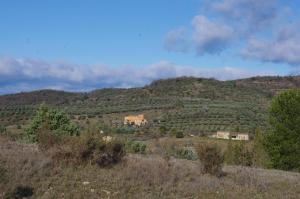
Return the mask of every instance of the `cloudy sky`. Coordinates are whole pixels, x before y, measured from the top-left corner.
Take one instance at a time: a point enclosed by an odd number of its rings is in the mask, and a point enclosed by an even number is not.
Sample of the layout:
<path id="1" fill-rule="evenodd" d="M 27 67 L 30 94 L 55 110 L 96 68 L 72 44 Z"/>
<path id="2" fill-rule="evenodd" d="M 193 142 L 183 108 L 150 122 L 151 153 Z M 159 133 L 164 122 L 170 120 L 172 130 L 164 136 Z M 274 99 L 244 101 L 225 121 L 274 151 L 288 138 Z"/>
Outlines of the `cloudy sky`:
<path id="1" fill-rule="evenodd" d="M 293 75 L 300 74 L 300 0 L 150 0 L 100 0 L 64 0 L 28 0 L 24 1 L 12 0 L 0 0 L 0 94 L 20 92 L 47 88 L 74 91 L 86 91 L 106 87 L 129 87 L 142 86 L 156 79 L 182 76 L 213 77 L 221 80 L 234 79 L 260 75 Z"/>

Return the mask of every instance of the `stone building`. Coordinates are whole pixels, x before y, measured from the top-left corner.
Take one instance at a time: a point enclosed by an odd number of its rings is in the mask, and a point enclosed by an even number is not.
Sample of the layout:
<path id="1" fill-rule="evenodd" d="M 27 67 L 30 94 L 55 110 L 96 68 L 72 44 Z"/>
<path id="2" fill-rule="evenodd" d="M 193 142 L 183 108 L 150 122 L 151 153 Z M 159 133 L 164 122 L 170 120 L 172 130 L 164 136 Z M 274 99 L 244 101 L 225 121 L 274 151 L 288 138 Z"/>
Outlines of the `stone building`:
<path id="1" fill-rule="evenodd" d="M 145 119 L 144 114 L 139 114 L 141 115 L 135 115 L 125 116 L 124 119 L 124 125 L 142 126 L 143 125 L 147 124 L 147 120 Z"/>
<path id="2" fill-rule="evenodd" d="M 249 135 L 245 133 L 231 132 L 223 131 L 219 131 L 214 135 L 212 137 L 220 139 L 224 139 L 239 140 L 245 140 L 245 141 L 249 140 Z"/>

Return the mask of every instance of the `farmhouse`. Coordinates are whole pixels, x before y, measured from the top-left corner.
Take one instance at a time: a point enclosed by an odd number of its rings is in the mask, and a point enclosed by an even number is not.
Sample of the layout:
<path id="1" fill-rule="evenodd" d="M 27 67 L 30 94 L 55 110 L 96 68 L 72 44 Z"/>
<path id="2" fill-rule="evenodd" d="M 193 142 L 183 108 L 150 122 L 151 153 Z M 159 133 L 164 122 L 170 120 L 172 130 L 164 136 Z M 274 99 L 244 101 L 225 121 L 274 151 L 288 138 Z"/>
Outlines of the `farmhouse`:
<path id="1" fill-rule="evenodd" d="M 239 140 L 245 140 L 245 141 L 249 140 L 249 135 L 245 133 L 231 132 L 223 131 L 219 131 L 214 135 L 212 137 L 220 139 L 224 139 Z"/>
<path id="2" fill-rule="evenodd" d="M 126 125 L 130 125 L 141 126 L 146 124 L 147 122 L 147 121 L 144 116 L 144 114 L 139 114 L 141 115 L 135 115 L 125 116 L 124 120 L 124 124 Z"/>

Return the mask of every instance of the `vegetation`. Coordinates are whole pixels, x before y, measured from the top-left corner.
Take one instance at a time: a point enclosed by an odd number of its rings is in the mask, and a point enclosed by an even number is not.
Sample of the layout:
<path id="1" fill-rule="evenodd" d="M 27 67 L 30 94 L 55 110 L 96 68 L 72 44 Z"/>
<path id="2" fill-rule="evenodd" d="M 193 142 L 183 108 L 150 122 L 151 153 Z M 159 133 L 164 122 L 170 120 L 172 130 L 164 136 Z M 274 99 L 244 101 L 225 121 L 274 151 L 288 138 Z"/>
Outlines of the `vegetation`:
<path id="1" fill-rule="evenodd" d="M 137 131 L 133 128 L 131 127 L 129 127 L 125 126 L 127 127 L 123 127 L 115 128 L 111 129 L 113 133 L 120 134 L 132 134 Z"/>
<path id="2" fill-rule="evenodd" d="M 197 134 L 214 132 L 218 130 L 234 130 L 238 127 L 240 132 L 249 132 L 254 134 L 256 126 L 266 127 L 267 121 L 267 106 L 272 97 L 279 91 L 286 89 L 299 87 L 300 83 L 300 77 L 261 77 L 232 81 L 218 81 L 213 79 L 193 78 L 182 77 L 180 78 L 156 81 L 149 85 L 142 88 L 124 89 L 102 89 L 87 93 L 72 93 L 57 91 L 47 90 L 0 96 L 0 123 L 6 125 L 25 124 L 33 118 L 37 109 L 42 102 L 50 106 L 64 111 L 70 115 L 73 120 L 86 122 L 88 117 L 90 123 L 94 119 L 109 126 L 116 125 L 116 127 L 122 126 L 124 114 L 140 113 L 144 112 L 153 129 L 163 126 L 167 129 L 175 128 L 186 133 L 190 133 Z M 114 124 L 110 123 L 114 120 Z M 165 133 L 164 129 L 161 130 Z"/>
<path id="3" fill-rule="evenodd" d="M 183 138 L 184 136 L 183 132 L 181 131 L 175 131 L 175 134 L 176 138 Z"/>
<path id="4" fill-rule="evenodd" d="M 6 128 L 2 125 L 0 125 L 0 134 L 2 134 L 6 132 Z"/>
<path id="5" fill-rule="evenodd" d="M 270 159 L 265 149 L 264 144 L 264 135 L 261 129 L 259 128 L 257 128 L 253 142 L 253 161 L 252 159 L 253 166 L 257 167 L 266 168 L 271 168 L 272 166 L 270 162 Z"/>
<path id="6" fill-rule="evenodd" d="M 125 154 L 123 143 L 122 143 L 118 141 L 111 141 L 107 142 L 100 136 L 96 134 L 90 134 L 86 135 L 83 135 L 81 139 L 76 144 L 72 143 L 73 147 L 75 144 L 75 156 L 77 161 L 82 162 L 88 162 L 92 164 L 96 164 L 101 167 L 105 167 L 113 165 L 118 163 L 121 161 Z"/>
<path id="7" fill-rule="evenodd" d="M 4 165 L 0 160 L 0 184 L 3 184 L 7 182 L 8 178 L 7 173 L 7 169 L 2 165 Z"/>
<path id="8" fill-rule="evenodd" d="M 140 142 L 136 141 L 128 141 L 125 146 L 127 152 L 132 153 L 137 153 L 144 154 L 146 150 L 146 146 L 147 147 L 145 143 Z"/>
<path id="9" fill-rule="evenodd" d="M 179 148 L 177 149 L 176 149 L 175 153 L 175 157 L 181 159 L 192 160 L 196 160 L 198 159 L 197 155 L 192 149 L 188 148 Z"/>
<path id="10" fill-rule="evenodd" d="M 237 143 L 230 142 L 225 155 L 226 163 L 236 165 L 248 166 L 252 166 L 253 164 L 253 152 L 249 147 L 248 148 L 244 142 L 235 142 Z"/>
<path id="11" fill-rule="evenodd" d="M 273 167 L 275 168 L 287 170 L 300 170 L 300 117 L 300 92 L 299 88 L 294 90 L 286 91 L 275 97 L 271 104 L 269 120 L 270 124 L 270 131 L 267 135 L 265 140 L 265 144 L 266 150 L 269 155 Z"/>
<path id="12" fill-rule="evenodd" d="M 197 145 L 196 149 L 198 156 L 198 157 L 201 162 L 201 170 L 203 173 L 207 173 L 218 176 L 219 178 L 222 174 L 222 167 L 224 159 L 223 155 L 217 145 L 203 144 L 202 144 L 198 146 Z"/>
<path id="13" fill-rule="evenodd" d="M 59 136 L 59 135 L 70 136 L 79 135 L 79 130 L 77 126 L 72 123 L 68 117 L 64 112 L 53 109 L 50 108 L 44 105 L 41 105 L 32 121 L 30 125 L 26 130 L 26 136 L 27 140 L 31 142 L 35 142 L 38 141 L 38 133 L 42 131 L 48 130 L 55 134 Z"/>
<path id="14" fill-rule="evenodd" d="M 18 199 L 30 197 L 33 195 L 33 188 L 26 186 L 18 186 L 10 192 L 8 192 L 4 195 L 4 199 Z"/>
<path id="15" fill-rule="evenodd" d="M 158 156 L 151 156 L 131 155 L 125 157 L 126 161 L 120 163 L 108 168 L 102 168 L 95 164 L 77 164 L 73 162 L 69 164 L 63 164 L 62 159 L 57 163 L 51 157 L 51 153 L 55 148 L 48 151 L 44 151 L 36 150 L 35 145 L 22 144 L 9 141 L 0 137 L 0 156 L 8 170 L 7 175 L 8 182 L 3 185 L 0 182 L 0 198 L 4 198 L 4 194 L 7 195 L 14 192 L 18 186 L 32 188 L 33 194 L 31 199 L 48 198 L 155 198 L 164 198 L 168 199 L 175 198 L 243 198 L 247 199 L 258 198 L 299 198 L 300 177 L 299 173 L 259 169 L 244 167 L 224 166 L 222 171 L 226 173 L 221 179 L 219 179 L 211 175 L 203 175 L 199 170 L 199 161 L 179 160 L 170 159 L 168 162 L 164 159 Z M 182 139 L 172 139 L 182 142 Z M 77 139 L 80 137 L 70 137 Z"/>
<path id="16" fill-rule="evenodd" d="M 0 96 L 0 198 L 174 198 L 299 198 L 300 173 L 275 170 L 266 170 L 261 168 L 275 168 L 298 171 L 299 167 L 299 103 L 299 90 L 288 91 L 278 95 L 271 103 L 269 124 L 267 124 L 267 108 L 272 97 L 283 90 L 300 86 L 300 77 L 283 78 L 271 77 L 262 77 L 231 81 L 218 81 L 213 79 L 191 78 L 185 77 L 158 81 L 142 88 L 128 89 L 104 89 L 86 93 L 71 93 L 48 90 Z M 214 139 L 206 136 L 219 130 L 245 132 L 251 133 L 251 141 L 241 141 Z M 123 124 L 123 116 L 144 113 L 149 123 L 141 127 L 131 127 Z M 22 142 L 17 138 L 24 137 L 35 144 Z M 44 105 L 38 106 L 44 101 Z"/>

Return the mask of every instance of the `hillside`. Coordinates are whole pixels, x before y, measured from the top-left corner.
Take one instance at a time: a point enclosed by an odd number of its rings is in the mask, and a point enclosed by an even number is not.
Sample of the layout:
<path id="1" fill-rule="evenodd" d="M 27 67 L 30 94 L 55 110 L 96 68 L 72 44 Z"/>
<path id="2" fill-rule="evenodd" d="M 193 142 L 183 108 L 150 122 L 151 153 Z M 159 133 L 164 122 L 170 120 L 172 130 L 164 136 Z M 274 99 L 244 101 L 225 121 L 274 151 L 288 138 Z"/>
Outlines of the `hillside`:
<path id="1" fill-rule="evenodd" d="M 54 162 L 49 153 L 39 150 L 37 146 L 33 144 L 29 145 L 13 142 L 0 137 L 0 159 L 6 163 L 0 166 L 0 199 L 9 188 L 18 185 L 22 185 L 28 187 L 33 193 L 32 198 L 42 199 L 59 198 L 149 198 L 217 198 L 226 198 L 230 199 L 245 198 L 249 199 L 256 198 L 299 198 L 300 192 L 300 174 L 295 172 L 291 172 L 275 170 L 269 170 L 237 166 L 224 166 L 224 170 L 225 174 L 221 179 L 214 176 L 201 174 L 199 165 L 197 161 L 192 161 L 172 158 L 168 161 L 159 156 L 148 155 L 148 156 L 133 154 L 128 155 L 122 163 L 110 168 L 100 168 L 95 165 L 78 165 L 74 164 L 66 165 L 61 162 Z"/>
<path id="2" fill-rule="evenodd" d="M 106 123 L 121 126 L 123 115 L 135 113 L 145 113 L 146 117 L 150 123 L 149 125 L 154 128 L 161 126 L 165 126 L 170 129 L 175 128 L 183 130 L 188 133 L 204 133 L 213 132 L 219 130 L 237 130 L 245 132 L 253 132 L 257 126 L 266 127 L 266 110 L 271 99 L 277 92 L 292 88 L 300 88 L 300 76 L 293 77 L 257 77 L 228 81 L 220 81 L 212 79 L 185 77 L 155 81 L 145 87 L 128 89 L 101 89 L 86 93 L 74 93 L 61 91 L 45 90 L 24 93 L 5 95 L 0 96 L 0 122 L 5 125 L 20 123 L 26 123 L 33 115 L 36 109 L 42 102 L 58 108 L 63 109 L 71 115 L 73 119 L 85 120 L 89 119 L 93 119 Z"/>

